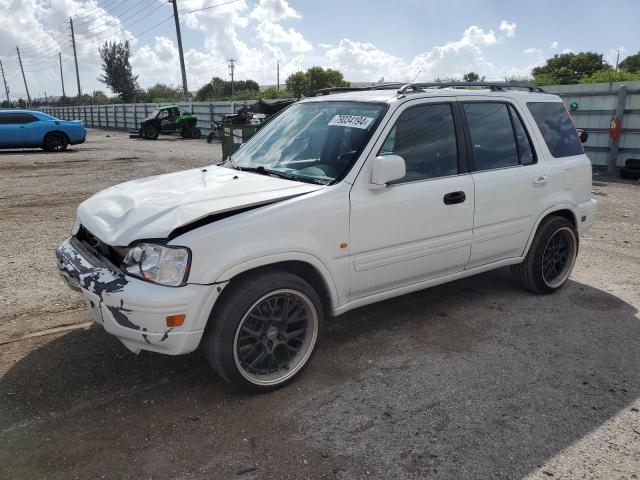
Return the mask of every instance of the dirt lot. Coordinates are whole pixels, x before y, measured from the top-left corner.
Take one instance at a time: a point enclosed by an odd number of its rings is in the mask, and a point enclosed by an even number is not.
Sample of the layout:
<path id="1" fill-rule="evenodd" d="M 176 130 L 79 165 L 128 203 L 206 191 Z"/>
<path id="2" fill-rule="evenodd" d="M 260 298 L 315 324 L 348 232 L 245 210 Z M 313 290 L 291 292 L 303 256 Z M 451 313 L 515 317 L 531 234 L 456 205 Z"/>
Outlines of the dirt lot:
<path id="1" fill-rule="evenodd" d="M 582 240 L 580 256 L 570 282 L 557 295 L 542 297 L 527 294 L 512 284 L 507 270 L 500 270 L 354 311 L 331 321 L 317 355 L 301 379 L 284 390 L 254 398 L 231 391 L 208 369 L 199 353 L 174 358 L 148 353 L 135 356 L 97 326 L 90 325 L 79 296 L 66 288 L 56 274 L 52 251 L 70 231 L 77 203 L 100 189 L 133 178 L 214 163 L 220 158 L 220 146 L 165 137 L 155 142 L 128 139 L 125 134 L 92 130 L 87 143 L 62 154 L 0 152 L 0 460 L 0 478 L 177 478 L 181 479 L 416 478 L 639 478 L 640 468 L 640 185 L 610 181 L 593 187 L 601 208 L 596 226 Z"/>

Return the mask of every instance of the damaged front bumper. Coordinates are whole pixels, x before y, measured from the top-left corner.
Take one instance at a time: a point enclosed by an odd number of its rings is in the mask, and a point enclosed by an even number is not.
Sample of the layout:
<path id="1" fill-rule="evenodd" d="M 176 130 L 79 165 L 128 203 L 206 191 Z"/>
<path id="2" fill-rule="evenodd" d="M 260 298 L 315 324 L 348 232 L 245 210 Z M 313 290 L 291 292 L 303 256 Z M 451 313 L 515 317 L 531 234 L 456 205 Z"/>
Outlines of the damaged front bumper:
<path id="1" fill-rule="evenodd" d="M 115 336 L 129 349 L 135 353 L 146 350 L 174 355 L 188 353 L 198 347 L 210 311 L 222 286 L 188 285 L 181 287 L 168 287 L 154 284 L 125 275 L 94 255 L 72 236 L 63 242 L 56 251 L 57 262 L 61 276 L 69 286 L 83 295 L 94 321 L 102 325 L 107 332 Z M 185 322 L 180 327 L 168 328 L 166 324 L 166 316 L 186 314 Z"/>

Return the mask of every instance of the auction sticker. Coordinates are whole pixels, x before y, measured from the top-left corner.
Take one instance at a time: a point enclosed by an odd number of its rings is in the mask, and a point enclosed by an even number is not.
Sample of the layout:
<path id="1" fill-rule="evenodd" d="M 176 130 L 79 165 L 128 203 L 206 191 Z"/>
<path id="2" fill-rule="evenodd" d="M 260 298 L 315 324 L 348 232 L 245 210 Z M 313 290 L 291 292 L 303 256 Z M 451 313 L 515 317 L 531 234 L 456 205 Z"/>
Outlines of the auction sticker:
<path id="1" fill-rule="evenodd" d="M 328 126 L 336 126 L 353 127 L 361 129 L 366 129 L 369 125 L 374 119 L 369 117 L 352 115 L 335 115 L 328 124 Z"/>

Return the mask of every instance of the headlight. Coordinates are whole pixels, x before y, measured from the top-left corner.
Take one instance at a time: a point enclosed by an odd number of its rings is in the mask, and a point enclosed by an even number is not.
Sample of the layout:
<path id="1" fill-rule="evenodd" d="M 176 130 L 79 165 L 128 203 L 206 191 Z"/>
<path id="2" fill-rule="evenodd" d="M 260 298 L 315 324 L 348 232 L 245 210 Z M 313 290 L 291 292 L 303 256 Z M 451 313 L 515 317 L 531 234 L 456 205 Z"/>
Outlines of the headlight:
<path id="1" fill-rule="evenodd" d="M 186 283 L 190 264 L 190 250 L 184 247 L 177 247 L 144 243 L 140 243 L 130 248 L 123 262 L 125 271 L 129 274 L 157 284 L 172 286 L 179 286 Z"/>

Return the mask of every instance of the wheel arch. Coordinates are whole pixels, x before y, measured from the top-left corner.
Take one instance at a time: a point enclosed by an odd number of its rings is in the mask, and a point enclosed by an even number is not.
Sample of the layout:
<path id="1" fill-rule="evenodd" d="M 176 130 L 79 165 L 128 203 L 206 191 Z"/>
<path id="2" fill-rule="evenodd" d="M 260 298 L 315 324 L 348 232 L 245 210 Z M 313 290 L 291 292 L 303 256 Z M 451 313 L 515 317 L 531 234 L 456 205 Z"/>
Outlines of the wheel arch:
<path id="1" fill-rule="evenodd" d="M 68 143 L 70 143 L 70 138 L 68 134 L 68 133 L 63 130 L 59 129 L 53 129 L 44 133 L 42 140 L 43 146 L 47 136 L 53 133 L 59 133 L 63 134 L 66 138 Z"/>
<path id="2" fill-rule="evenodd" d="M 533 241 L 533 239 L 541 223 L 548 218 L 554 216 L 565 218 L 570 221 L 576 230 L 577 233 L 578 229 L 578 220 L 573 205 L 567 204 L 561 204 L 549 208 L 540 214 L 533 227 L 524 250 L 522 256 L 526 256 Z"/>
<path id="3" fill-rule="evenodd" d="M 321 261 L 312 255 L 300 253 L 296 255 L 271 255 L 244 262 L 228 270 L 217 278 L 216 283 L 229 282 L 229 286 L 241 279 L 260 272 L 277 269 L 289 272 L 297 275 L 304 279 L 314 287 L 325 307 L 328 315 L 338 304 L 338 293 L 333 279 L 329 271 Z M 227 291 L 228 285 L 223 291 Z M 216 303 L 220 302 L 219 298 Z"/>

